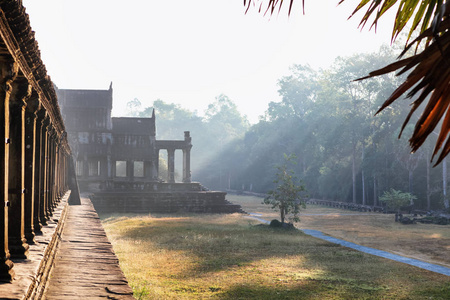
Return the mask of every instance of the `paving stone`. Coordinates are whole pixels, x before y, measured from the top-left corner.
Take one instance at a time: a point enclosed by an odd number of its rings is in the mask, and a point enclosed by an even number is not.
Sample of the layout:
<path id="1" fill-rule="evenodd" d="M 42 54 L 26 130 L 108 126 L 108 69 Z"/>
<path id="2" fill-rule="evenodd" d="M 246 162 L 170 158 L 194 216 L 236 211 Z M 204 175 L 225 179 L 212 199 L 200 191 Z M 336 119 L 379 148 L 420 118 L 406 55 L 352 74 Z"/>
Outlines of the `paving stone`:
<path id="1" fill-rule="evenodd" d="M 117 258 L 109 242 L 92 204 L 88 198 L 82 197 L 80 206 L 70 206 L 64 230 L 60 247 L 45 294 L 45 298 L 50 300 L 81 299 L 97 299 L 101 298 L 112 299 L 133 299 L 132 292 L 124 275 L 119 266 Z"/>

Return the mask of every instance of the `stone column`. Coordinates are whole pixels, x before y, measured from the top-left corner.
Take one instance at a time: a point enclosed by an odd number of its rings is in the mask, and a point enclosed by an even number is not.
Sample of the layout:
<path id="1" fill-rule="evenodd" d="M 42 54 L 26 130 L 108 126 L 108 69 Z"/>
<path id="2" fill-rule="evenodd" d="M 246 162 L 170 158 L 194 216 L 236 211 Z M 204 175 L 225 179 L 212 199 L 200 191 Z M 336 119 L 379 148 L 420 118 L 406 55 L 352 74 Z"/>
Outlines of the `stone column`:
<path id="1" fill-rule="evenodd" d="M 159 178 L 159 153 L 160 149 L 156 149 L 155 153 L 154 162 L 153 160 L 155 168 L 156 173 L 154 179 L 158 180 Z"/>
<path id="2" fill-rule="evenodd" d="M 59 190 L 60 196 L 61 199 L 64 194 L 64 193 L 67 189 L 66 188 L 65 179 L 67 178 L 66 173 L 67 175 L 67 170 L 66 159 L 67 159 L 65 151 L 63 150 L 65 150 L 62 146 L 60 155 L 61 157 L 60 170 L 61 168 L 60 175 L 60 186 Z"/>
<path id="3" fill-rule="evenodd" d="M 127 161 L 127 171 L 126 171 L 128 179 L 131 181 L 134 181 L 134 160 L 131 160 Z"/>
<path id="4" fill-rule="evenodd" d="M 10 259 L 8 231 L 9 203 L 8 196 L 9 180 L 9 140 L 10 134 L 9 125 L 10 121 L 9 106 L 10 97 L 12 89 L 11 83 L 17 75 L 18 69 L 18 65 L 12 61 L 3 59 L 0 62 L 0 124 L 4 127 L 0 129 L 0 176 L 2 184 L 0 184 L 1 193 L 3 196 L 3 200 L 0 204 L 0 281 L 5 282 L 11 282 L 14 277 L 13 264 Z"/>
<path id="5" fill-rule="evenodd" d="M 168 182 L 171 183 L 175 183 L 175 149 L 171 148 L 169 148 L 168 150 L 167 148 L 168 156 Z"/>
<path id="6" fill-rule="evenodd" d="M 46 193 L 47 185 L 48 174 L 47 170 L 48 166 L 47 160 L 48 144 L 48 132 L 50 120 L 46 113 L 42 121 L 41 132 L 41 140 L 40 145 L 41 145 L 40 168 L 40 182 L 39 191 L 40 205 L 39 209 L 40 221 L 42 225 L 47 225 L 48 218 L 46 214 L 47 200 L 47 191 Z"/>
<path id="7" fill-rule="evenodd" d="M 46 191 L 47 193 L 47 204 L 46 209 L 47 209 L 46 213 L 49 219 L 52 215 L 53 211 L 54 198 L 55 172 L 55 146 L 56 132 L 52 123 L 49 131 L 48 142 L 48 153 L 47 157 L 48 163 L 48 175 L 47 173 L 48 179 L 48 183 Z"/>
<path id="8" fill-rule="evenodd" d="M 151 180 L 153 176 L 152 175 L 152 168 L 153 166 L 151 161 L 144 161 L 143 172 L 144 177 L 146 180 L 144 181 L 148 181 Z"/>
<path id="9" fill-rule="evenodd" d="M 107 180 L 111 180 L 113 178 L 112 173 L 112 164 L 111 155 L 108 154 L 106 159 L 107 167 Z"/>
<path id="10" fill-rule="evenodd" d="M 66 151 L 65 154 L 65 170 L 64 187 L 64 192 L 65 192 L 70 189 L 69 185 L 69 181 L 70 171 L 69 173 L 70 166 L 69 159 L 71 159 L 71 157 Z M 67 149 L 66 150 L 67 152 Z"/>
<path id="11" fill-rule="evenodd" d="M 190 183 L 191 181 L 190 159 L 190 148 L 189 148 L 181 150 L 183 151 L 183 182 L 186 183 Z"/>
<path id="12" fill-rule="evenodd" d="M 82 170 L 82 176 L 79 177 L 85 178 L 85 179 L 89 177 L 89 167 L 87 153 L 84 153 L 83 157 Z"/>
<path id="13" fill-rule="evenodd" d="M 39 106 L 38 95 L 34 93 L 27 101 L 25 116 L 25 192 L 25 237 L 28 244 L 34 244 L 34 238 L 35 234 L 34 227 L 35 203 L 35 194 L 36 150 L 36 113 Z"/>
<path id="14" fill-rule="evenodd" d="M 42 234 L 41 228 L 43 227 L 40 221 L 40 203 L 42 200 L 40 194 L 40 190 L 41 176 L 40 178 L 41 170 L 41 141 L 42 121 L 45 116 L 45 112 L 39 103 L 36 113 L 35 124 L 35 128 L 34 149 L 34 161 L 33 165 L 34 169 L 33 175 L 34 179 L 33 198 L 33 224 L 34 234 L 38 235 Z"/>
<path id="15" fill-rule="evenodd" d="M 31 87 L 25 78 L 20 78 L 13 83 L 13 88 L 10 100 L 10 137 L 9 174 L 9 198 L 10 202 L 9 231 L 9 246 L 11 257 L 24 259 L 27 258 L 29 246 L 25 238 L 25 197 L 24 193 L 25 179 L 25 114 L 26 104 L 25 100 L 31 95 Z"/>
<path id="16" fill-rule="evenodd" d="M 53 147 L 54 150 L 53 155 L 53 173 L 52 180 L 53 178 L 52 191 L 52 212 L 56 207 L 59 200 L 59 177 L 60 159 L 59 154 L 60 156 L 60 149 L 59 145 L 60 137 L 57 135 L 55 135 Z"/>
<path id="17" fill-rule="evenodd" d="M 191 150 L 192 146 L 191 141 L 192 141 L 191 136 L 189 131 L 185 131 L 184 134 L 184 141 L 186 145 L 183 149 L 183 182 L 190 183 L 191 181 Z"/>
<path id="18" fill-rule="evenodd" d="M 183 149 L 183 182 L 186 183 L 191 183 L 190 154 L 191 149 L 192 147 L 190 134 L 189 130 L 184 132 L 184 137 L 186 145 Z"/>

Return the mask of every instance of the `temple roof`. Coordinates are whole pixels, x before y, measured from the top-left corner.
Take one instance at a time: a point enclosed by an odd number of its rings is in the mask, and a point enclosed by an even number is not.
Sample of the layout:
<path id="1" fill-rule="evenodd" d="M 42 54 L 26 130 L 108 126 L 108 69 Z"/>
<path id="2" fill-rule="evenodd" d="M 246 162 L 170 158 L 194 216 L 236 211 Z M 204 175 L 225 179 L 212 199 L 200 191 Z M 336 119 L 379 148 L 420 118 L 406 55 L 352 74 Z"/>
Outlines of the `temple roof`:
<path id="1" fill-rule="evenodd" d="M 150 135 L 155 136 L 155 118 L 147 118 L 125 117 L 112 117 L 113 134 L 121 134 L 144 135 Z"/>
<path id="2" fill-rule="evenodd" d="M 84 107 L 82 108 L 91 107 L 104 107 L 112 110 L 112 89 L 106 90 L 89 90 L 61 89 L 57 89 L 58 99 L 61 106 L 68 107 Z"/>

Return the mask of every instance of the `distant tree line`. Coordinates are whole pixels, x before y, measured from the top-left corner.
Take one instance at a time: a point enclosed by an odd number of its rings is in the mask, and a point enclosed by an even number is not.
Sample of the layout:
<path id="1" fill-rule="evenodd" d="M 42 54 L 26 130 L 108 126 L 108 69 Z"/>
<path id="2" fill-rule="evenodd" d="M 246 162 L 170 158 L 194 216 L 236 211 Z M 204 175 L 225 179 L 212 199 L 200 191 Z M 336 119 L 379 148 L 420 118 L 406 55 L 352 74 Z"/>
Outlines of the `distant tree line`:
<path id="1" fill-rule="evenodd" d="M 296 154 L 295 173 L 305 184 L 309 197 L 381 206 L 380 198 L 383 193 L 392 189 L 406 192 L 416 196 L 415 207 L 425 209 L 448 208 L 446 161 L 433 168 L 430 159 L 437 134 L 428 139 L 416 153 L 411 154 L 407 140 L 413 129 L 414 125 L 407 125 L 400 140 L 398 137 L 402 124 L 410 109 L 408 100 L 397 101 L 376 116 L 374 114 L 404 78 L 391 74 L 360 81 L 353 81 L 384 65 L 394 58 L 391 48 L 383 47 L 376 53 L 337 58 L 332 66 L 326 69 L 315 70 L 307 65 L 293 65 L 289 75 L 279 79 L 279 93 L 282 98 L 281 102 L 272 102 L 257 124 L 250 126 L 245 116 L 241 115 L 232 101 L 224 95 L 220 95 L 208 108 L 203 118 L 174 104 L 167 104 L 160 100 L 155 101 L 153 106 L 157 112 L 158 138 L 180 138 L 180 131 L 191 130 L 193 138 L 193 179 L 201 182 L 209 188 L 224 190 L 243 190 L 265 193 L 273 188 L 273 167 L 282 163 L 284 154 Z M 145 108 L 134 115 L 151 116 L 151 108 Z M 412 123 L 418 119 L 413 114 Z"/>

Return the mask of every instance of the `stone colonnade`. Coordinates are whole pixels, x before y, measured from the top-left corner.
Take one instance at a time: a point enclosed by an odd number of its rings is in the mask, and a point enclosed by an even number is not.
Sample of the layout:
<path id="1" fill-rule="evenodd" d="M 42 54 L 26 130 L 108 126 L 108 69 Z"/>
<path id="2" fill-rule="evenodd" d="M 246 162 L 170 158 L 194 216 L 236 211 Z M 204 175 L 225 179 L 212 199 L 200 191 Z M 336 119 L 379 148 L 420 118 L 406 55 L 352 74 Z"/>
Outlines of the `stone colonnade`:
<path id="1" fill-rule="evenodd" d="M 189 131 L 184 131 L 184 141 L 156 141 L 156 159 L 159 159 L 159 150 L 167 150 L 168 163 L 168 174 L 167 183 L 175 183 L 175 150 L 181 149 L 183 153 L 183 183 L 190 183 L 191 181 L 190 157 L 190 153 L 192 146 L 191 139 Z M 159 170 L 156 171 L 159 173 Z"/>
<path id="2" fill-rule="evenodd" d="M 14 269 L 11 259 L 26 259 L 30 245 L 34 244 L 34 236 L 42 234 L 41 228 L 46 225 L 60 199 L 73 183 L 69 181 L 69 170 L 71 155 L 52 82 L 46 74 L 45 67 L 40 59 L 34 35 L 29 26 L 28 17 L 25 13 L 20 1 L 0 1 L 0 81 L 0 192 L 3 197 L 3 202 L 0 206 L 0 282 L 10 282 L 14 277 Z"/>

